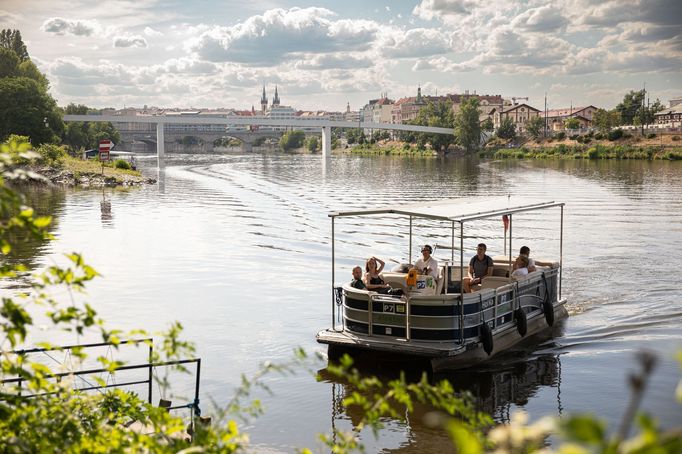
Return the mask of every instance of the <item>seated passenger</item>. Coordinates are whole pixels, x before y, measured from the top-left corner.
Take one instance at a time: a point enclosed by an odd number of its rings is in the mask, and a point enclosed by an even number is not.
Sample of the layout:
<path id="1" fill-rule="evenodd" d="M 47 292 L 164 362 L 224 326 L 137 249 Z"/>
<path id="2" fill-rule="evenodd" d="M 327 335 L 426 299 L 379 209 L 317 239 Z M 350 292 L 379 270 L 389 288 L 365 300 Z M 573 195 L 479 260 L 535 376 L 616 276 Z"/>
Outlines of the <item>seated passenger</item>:
<path id="1" fill-rule="evenodd" d="M 523 255 L 519 255 L 516 260 L 514 264 L 514 270 L 511 275 L 511 278 L 518 279 L 529 274 L 529 258 Z"/>
<path id="2" fill-rule="evenodd" d="M 486 255 L 487 247 L 483 242 L 477 245 L 477 253 L 470 261 L 468 271 L 468 276 L 463 279 L 464 291 L 468 293 L 472 292 L 474 286 L 482 283 L 483 279 L 487 276 L 492 276 L 493 272 L 494 263 L 492 258 Z"/>
<path id="3" fill-rule="evenodd" d="M 415 263 L 414 267 L 420 274 L 429 275 L 433 277 L 434 279 L 438 279 L 439 270 L 438 269 L 438 263 L 431 255 L 433 251 L 432 247 L 429 245 L 424 245 L 421 250 L 422 254 L 422 258 L 418 259 Z"/>
<path id="4" fill-rule="evenodd" d="M 385 282 L 379 273 L 384 269 L 385 262 L 375 257 L 372 257 L 366 261 L 364 281 L 367 290 L 374 291 L 384 294 L 398 295 L 402 295 L 402 289 L 392 289 L 390 285 Z"/>
<path id="5" fill-rule="evenodd" d="M 529 257 L 530 251 L 529 247 L 525 246 L 522 246 L 520 250 L 519 256 L 525 256 L 528 260 L 528 264 L 527 268 L 529 273 L 537 270 L 536 269 L 536 268 L 534 260 Z M 516 270 L 517 266 L 516 261 L 513 265 L 512 270 Z"/>
<path id="6" fill-rule="evenodd" d="M 366 288 L 365 284 L 362 279 L 362 270 L 360 266 L 355 266 L 352 271 L 353 279 L 350 284 L 353 287 L 360 290 L 365 290 Z"/>

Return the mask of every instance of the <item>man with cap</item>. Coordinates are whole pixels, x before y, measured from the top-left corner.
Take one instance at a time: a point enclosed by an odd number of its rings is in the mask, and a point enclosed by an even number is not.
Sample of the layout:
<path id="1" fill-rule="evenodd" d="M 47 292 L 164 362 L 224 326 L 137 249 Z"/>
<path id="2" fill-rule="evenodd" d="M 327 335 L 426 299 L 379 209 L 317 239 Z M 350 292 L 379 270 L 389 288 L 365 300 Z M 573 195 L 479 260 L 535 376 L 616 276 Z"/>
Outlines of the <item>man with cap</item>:
<path id="1" fill-rule="evenodd" d="M 416 268 L 420 274 L 429 275 L 437 279 L 439 274 L 438 265 L 437 261 L 431 256 L 432 251 L 433 251 L 430 245 L 424 245 L 421 250 L 422 254 L 422 258 L 418 259 L 415 263 L 414 268 Z"/>

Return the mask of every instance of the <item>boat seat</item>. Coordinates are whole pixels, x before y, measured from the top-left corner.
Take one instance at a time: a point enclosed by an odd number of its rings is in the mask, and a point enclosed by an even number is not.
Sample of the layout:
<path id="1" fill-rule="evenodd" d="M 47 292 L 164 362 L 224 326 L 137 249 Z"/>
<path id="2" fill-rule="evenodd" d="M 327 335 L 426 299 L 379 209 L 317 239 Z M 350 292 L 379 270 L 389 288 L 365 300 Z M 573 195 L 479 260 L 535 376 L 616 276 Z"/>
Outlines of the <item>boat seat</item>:
<path id="1" fill-rule="evenodd" d="M 509 284 L 510 282 L 509 278 L 505 277 L 494 276 L 490 276 L 484 278 L 480 287 L 482 289 L 492 289 L 500 287 Z"/>

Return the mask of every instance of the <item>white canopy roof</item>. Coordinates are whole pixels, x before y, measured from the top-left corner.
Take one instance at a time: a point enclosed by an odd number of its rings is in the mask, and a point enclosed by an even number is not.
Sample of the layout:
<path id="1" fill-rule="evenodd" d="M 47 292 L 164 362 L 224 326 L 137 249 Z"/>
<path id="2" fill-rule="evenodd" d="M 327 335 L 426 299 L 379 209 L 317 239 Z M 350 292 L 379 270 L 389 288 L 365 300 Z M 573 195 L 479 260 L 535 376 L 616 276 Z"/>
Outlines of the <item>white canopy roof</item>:
<path id="1" fill-rule="evenodd" d="M 461 223 L 478 219 L 491 218 L 520 212 L 531 211 L 565 205 L 561 202 L 547 201 L 540 201 L 531 198 L 514 196 L 483 199 L 465 198 L 397 205 L 379 206 L 365 209 L 331 212 L 329 217 L 360 216 L 384 214 L 395 214 L 423 218 L 456 222 Z"/>

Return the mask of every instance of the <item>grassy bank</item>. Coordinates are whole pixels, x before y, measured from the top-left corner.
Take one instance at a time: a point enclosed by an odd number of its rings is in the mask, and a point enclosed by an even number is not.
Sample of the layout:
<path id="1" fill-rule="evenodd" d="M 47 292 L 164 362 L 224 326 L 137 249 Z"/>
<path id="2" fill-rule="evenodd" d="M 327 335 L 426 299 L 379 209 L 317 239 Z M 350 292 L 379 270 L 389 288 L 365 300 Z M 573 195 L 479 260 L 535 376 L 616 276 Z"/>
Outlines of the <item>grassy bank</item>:
<path id="1" fill-rule="evenodd" d="M 355 147 L 347 149 L 346 151 L 352 154 L 367 155 L 382 155 L 405 156 L 412 156 L 419 157 L 434 156 L 433 150 L 427 149 L 420 149 L 409 144 L 405 144 L 401 145 L 393 143 L 387 144 L 370 144 L 356 145 Z"/>
<path id="2" fill-rule="evenodd" d="M 596 144 L 591 146 L 587 145 L 571 145 L 559 144 L 555 146 L 525 147 L 508 149 L 488 150 L 481 151 L 479 156 L 500 159 L 508 158 L 523 159 L 542 159 L 549 158 L 572 159 L 628 159 L 651 160 L 655 159 L 668 160 L 682 160 L 682 148 L 663 149 L 659 147 L 649 146 Z"/>

